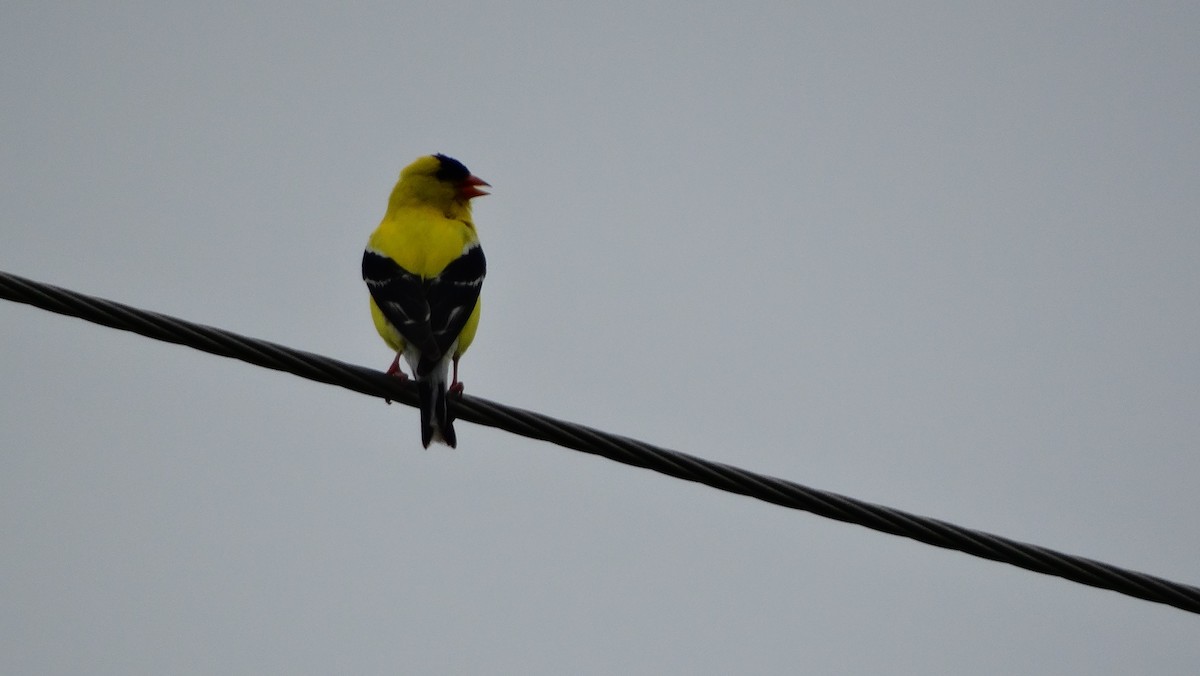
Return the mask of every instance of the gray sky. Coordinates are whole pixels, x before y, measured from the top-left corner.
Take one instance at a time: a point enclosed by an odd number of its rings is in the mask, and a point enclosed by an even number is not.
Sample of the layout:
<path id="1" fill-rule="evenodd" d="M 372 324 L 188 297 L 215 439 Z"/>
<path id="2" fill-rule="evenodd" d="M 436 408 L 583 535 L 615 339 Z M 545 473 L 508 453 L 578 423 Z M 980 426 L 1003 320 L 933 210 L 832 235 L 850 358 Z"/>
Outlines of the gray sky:
<path id="1" fill-rule="evenodd" d="M 129 3 L 115 10 L 46 2 L 0 8 L 0 269 L 380 369 L 392 358 L 369 321 L 358 257 L 401 167 L 422 153 L 448 152 L 495 186 L 475 211 L 489 263 L 482 328 L 461 372 L 468 392 L 845 494 L 1195 584 L 1199 583 L 1200 440 L 1200 8 L 1193 3 L 1009 3 L 1001 10 L 950 4 L 648 3 L 377 3 L 346 9 L 239 3 Z M 1071 674 L 1194 673 L 1200 663 L 1200 620 L 1184 612 L 780 508 L 463 423 L 459 449 L 421 451 L 415 410 L 6 302 L 0 304 L 0 673 L 714 673 Z"/>

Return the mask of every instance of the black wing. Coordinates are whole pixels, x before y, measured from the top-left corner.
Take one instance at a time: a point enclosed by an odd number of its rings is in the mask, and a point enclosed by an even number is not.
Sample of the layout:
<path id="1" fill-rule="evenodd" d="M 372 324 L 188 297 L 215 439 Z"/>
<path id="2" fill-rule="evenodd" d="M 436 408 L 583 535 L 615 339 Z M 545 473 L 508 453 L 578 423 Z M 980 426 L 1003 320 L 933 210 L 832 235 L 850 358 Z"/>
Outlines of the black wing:
<path id="1" fill-rule="evenodd" d="M 421 357 L 416 376 L 423 375 L 445 356 L 461 332 L 476 305 L 486 271 L 486 260 L 480 246 L 476 242 L 435 277 L 423 278 L 404 269 L 389 257 L 369 250 L 364 253 L 362 267 L 363 277 L 373 298 L 386 318 L 406 340 L 418 349 Z"/>

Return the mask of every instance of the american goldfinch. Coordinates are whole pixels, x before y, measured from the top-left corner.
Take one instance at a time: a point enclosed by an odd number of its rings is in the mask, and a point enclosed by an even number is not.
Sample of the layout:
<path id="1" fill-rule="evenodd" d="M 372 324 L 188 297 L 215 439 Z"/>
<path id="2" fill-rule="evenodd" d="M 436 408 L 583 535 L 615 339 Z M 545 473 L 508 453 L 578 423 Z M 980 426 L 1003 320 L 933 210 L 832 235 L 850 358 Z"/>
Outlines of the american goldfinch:
<path id="1" fill-rule="evenodd" d="M 456 437 L 447 406 L 447 393 L 461 394 L 462 385 L 458 380 L 458 361 L 474 339 L 480 313 L 480 292 L 487 265 L 472 219 L 470 200 L 488 193 L 480 188 L 490 185 L 472 174 L 461 162 L 441 154 L 421 157 L 402 170 L 381 223 L 368 240 L 362 263 L 362 273 L 370 294 L 370 308 L 377 332 L 396 353 L 387 374 L 406 377 L 399 369 L 401 356 L 408 363 L 419 389 L 422 446 L 427 448 L 434 439 L 455 448 Z M 448 370 L 453 367 L 452 381 L 447 385 Z"/>

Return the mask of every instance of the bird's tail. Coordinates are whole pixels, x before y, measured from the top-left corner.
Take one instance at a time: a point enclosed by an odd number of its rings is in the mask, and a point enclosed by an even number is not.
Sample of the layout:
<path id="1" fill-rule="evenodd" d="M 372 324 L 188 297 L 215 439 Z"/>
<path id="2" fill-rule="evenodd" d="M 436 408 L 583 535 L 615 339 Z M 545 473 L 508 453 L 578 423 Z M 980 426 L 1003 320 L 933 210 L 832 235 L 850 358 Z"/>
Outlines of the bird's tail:
<path id="1" fill-rule="evenodd" d="M 420 377 L 417 382 L 419 397 L 422 441 L 423 447 L 428 448 L 432 440 L 444 443 L 452 448 L 456 447 L 456 436 L 447 404 L 447 363 L 443 362 L 434 367 L 430 372 Z"/>

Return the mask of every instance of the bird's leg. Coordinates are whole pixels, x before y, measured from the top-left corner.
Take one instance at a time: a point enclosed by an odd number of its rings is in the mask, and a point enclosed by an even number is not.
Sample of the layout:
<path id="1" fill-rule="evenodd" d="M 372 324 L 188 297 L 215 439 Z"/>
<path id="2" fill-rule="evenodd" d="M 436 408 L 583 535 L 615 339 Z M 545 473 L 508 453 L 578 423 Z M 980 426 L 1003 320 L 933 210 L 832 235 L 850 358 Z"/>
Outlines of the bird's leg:
<path id="1" fill-rule="evenodd" d="M 404 372 L 400 370 L 399 363 L 402 353 L 403 352 L 397 352 L 396 356 L 386 371 L 387 375 L 396 377 L 403 383 L 408 382 L 408 377 Z M 393 402 L 389 399 L 385 399 L 385 402 L 390 405 Z"/>
<path id="2" fill-rule="evenodd" d="M 386 372 L 387 375 L 398 377 L 403 382 L 407 381 L 407 375 L 400 370 L 399 361 L 402 355 L 402 352 L 397 352 L 396 356 L 391 363 Z"/>
<path id="3" fill-rule="evenodd" d="M 459 356 L 452 356 L 452 382 L 448 389 L 448 393 L 453 395 L 460 396 L 463 394 L 464 386 L 458 379 L 458 374 L 457 376 Z"/>

